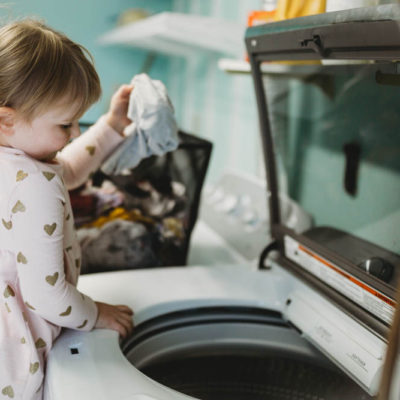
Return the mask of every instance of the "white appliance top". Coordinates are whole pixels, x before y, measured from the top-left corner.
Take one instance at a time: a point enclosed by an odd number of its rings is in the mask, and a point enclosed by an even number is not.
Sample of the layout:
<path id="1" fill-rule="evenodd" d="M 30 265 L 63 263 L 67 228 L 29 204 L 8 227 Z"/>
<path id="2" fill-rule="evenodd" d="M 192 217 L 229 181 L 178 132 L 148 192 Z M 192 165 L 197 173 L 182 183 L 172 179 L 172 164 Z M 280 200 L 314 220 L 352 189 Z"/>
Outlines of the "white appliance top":
<path id="1" fill-rule="evenodd" d="M 216 267 L 186 267 L 164 268 L 85 275 L 80 278 L 79 289 L 93 298 L 113 304 L 126 304 L 133 308 L 135 324 L 169 312 L 207 306 L 236 306 L 259 307 L 280 311 L 284 308 L 286 294 L 290 289 L 291 284 L 290 277 L 285 277 L 280 273 L 273 272 L 266 274 L 236 265 Z M 117 333 L 109 330 L 94 330 L 90 332 L 82 332 L 66 330 L 56 342 L 48 357 L 45 390 L 45 400 L 82 400 L 95 399 L 168 400 L 190 399 L 160 385 L 156 391 L 153 381 L 145 376 L 130 364 L 120 351 Z"/>
<path id="2" fill-rule="evenodd" d="M 236 265 L 227 266 L 162 268 L 82 276 L 78 288 L 95 299 L 115 304 L 127 304 L 135 310 L 134 320 L 136 324 L 169 312 L 208 306 L 235 306 L 258 307 L 280 312 L 302 330 L 304 336 L 371 393 L 377 391 L 386 345 L 370 332 L 325 299 L 276 266 L 267 272 Z M 46 383 L 47 399 L 61 400 L 73 398 L 77 400 L 91 399 L 96 392 L 96 399 L 108 399 L 113 392 L 117 395 L 112 398 L 145 400 L 143 389 L 150 380 L 129 364 L 119 349 L 117 334 L 111 331 L 100 330 L 84 333 L 67 330 L 57 341 L 49 356 Z M 180 399 L 177 394 L 172 395 L 161 386 L 159 400 Z M 71 355 L 71 349 L 78 349 L 78 354 Z M 75 391 L 78 385 L 82 394 L 78 396 Z M 116 382 L 125 382 L 118 390 Z"/>
<path id="3" fill-rule="evenodd" d="M 236 305 L 261 307 L 282 312 L 289 291 L 294 281 L 289 275 L 274 271 L 266 273 L 238 265 L 208 266 L 158 268 L 95 274 L 81 276 L 78 287 L 83 293 L 87 294 L 97 301 L 102 301 L 114 304 L 128 304 L 135 312 L 134 320 L 136 324 L 165 313 L 192 308 L 198 306 L 209 306 Z"/>

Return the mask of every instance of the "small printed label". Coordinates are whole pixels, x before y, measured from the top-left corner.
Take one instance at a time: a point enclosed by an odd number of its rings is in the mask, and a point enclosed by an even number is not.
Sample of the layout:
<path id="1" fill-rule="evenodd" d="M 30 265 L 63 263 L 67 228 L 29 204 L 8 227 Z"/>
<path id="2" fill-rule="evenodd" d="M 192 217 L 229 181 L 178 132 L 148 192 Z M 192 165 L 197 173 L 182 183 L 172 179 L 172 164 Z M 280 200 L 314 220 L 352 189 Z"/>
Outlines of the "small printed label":
<path id="1" fill-rule="evenodd" d="M 365 371 L 367 371 L 366 365 L 368 364 L 360 357 L 360 356 L 355 353 L 347 353 L 347 356 L 361 368 Z"/>
<path id="2" fill-rule="evenodd" d="M 391 323 L 394 313 L 395 307 L 395 303 L 392 299 L 368 285 L 358 279 L 344 270 L 315 253 L 289 236 L 285 236 L 285 253 L 288 258 L 293 261 L 328 285 L 347 297 L 383 321 Z"/>
<path id="3" fill-rule="evenodd" d="M 332 334 L 324 327 L 320 325 L 315 330 L 315 335 L 319 336 L 322 340 L 328 343 L 331 343 L 332 341 Z"/>

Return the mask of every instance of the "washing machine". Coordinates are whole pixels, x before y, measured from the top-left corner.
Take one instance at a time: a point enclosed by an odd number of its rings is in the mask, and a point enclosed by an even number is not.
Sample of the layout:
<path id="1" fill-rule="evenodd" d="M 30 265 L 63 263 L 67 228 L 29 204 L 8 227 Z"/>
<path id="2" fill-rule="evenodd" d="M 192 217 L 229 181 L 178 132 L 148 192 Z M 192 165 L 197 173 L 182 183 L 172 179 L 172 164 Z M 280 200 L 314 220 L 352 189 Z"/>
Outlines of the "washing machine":
<path id="1" fill-rule="evenodd" d="M 217 266 L 197 266 L 100 274 L 81 281 L 80 289 L 105 302 L 128 304 L 134 309 L 136 330 L 128 340 L 120 343 L 116 332 L 103 330 L 81 333 L 70 330 L 63 333 L 56 342 L 49 356 L 46 375 L 46 399 L 106 399 L 157 400 L 197 398 L 202 399 L 306 399 L 312 398 L 343 399 L 370 399 L 369 395 L 341 371 L 332 360 L 319 350 L 319 346 L 310 343 L 310 336 L 324 348 L 328 347 L 332 356 L 346 363 L 352 375 L 364 387 L 376 391 L 385 348 L 384 343 L 323 298 L 274 268 L 263 272 L 238 265 Z"/>
<path id="2" fill-rule="evenodd" d="M 149 269 L 85 275 L 80 278 L 79 289 L 97 300 L 115 304 L 127 304 L 134 309 L 135 332 L 126 340 L 120 341 L 116 332 L 102 329 L 84 333 L 66 329 L 57 340 L 48 358 L 45 386 L 45 399 L 151 399 L 155 400 L 189 398 L 218 399 L 369 399 L 377 391 L 387 342 L 325 296 L 284 268 L 275 251 L 260 270 L 260 257 L 266 241 L 255 241 L 261 236 L 272 241 L 264 200 L 266 187 L 264 181 L 230 171 L 216 184 L 205 188 L 199 220 L 193 233 L 188 266 Z M 314 232 L 311 216 L 296 203 L 281 196 L 281 207 L 285 211 L 283 220 L 295 232 Z M 294 258 L 297 251 L 304 257 L 308 255 L 294 239 L 286 238 L 287 258 Z"/>
<path id="3" fill-rule="evenodd" d="M 202 239 L 196 251 L 196 233 L 192 238 L 193 255 L 189 266 L 93 274 L 80 277 L 79 289 L 94 299 L 114 304 L 128 304 L 134 311 L 135 329 L 131 337 L 121 341 L 115 331 L 95 330 L 86 333 L 65 330 L 57 340 L 48 358 L 45 382 L 45 399 L 57 400 L 72 399 L 171 400 L 199 398 L 204 400 L 321 399 L 341 400 L 370 399 L 378 393 L 388 343 L 387 339 L 396 306 L 396 288 L 400 274 L 399 219 L 400 168 L 399 163 L 398 129 L 385 129 L 399 122 L 395 112 L 391 112 L 397 92 L 391 85 L 397 81 L 397 64 L 390 61 L 400 55 L 399 21 L 400 7 L 392 5 L 331 13 L 249 28 L 245 34 L 258 106 L 267 180 L 262 197 L 253 198 L 243 189 L 232 194 L 227 190 L 210 189 L 210 197 L 204 201 L 218 227 L 210 237 L 214 248 L 207 254 L 210 243 Z M 339 60 L 338 65 L 308 64 L 269 64 L 274 60 Z M 207 255 L 214 259 L 217 247 L 228 249 L 231 244 L 236 253 L 207 264 Z M 389 399 L 398 399 L 399 376 Z M 342 63 L 343 59 L 370 60 L 362 63 Z M 349 122 L 355 113 L 358 117 L 356 126 Z M 266 215 L 256 205 L 265 202 Z M 202 235 L 213 227 L 203 225 Z M 371 106 L 367 98 L 380 99 Z M 285 199 L 296 199 L 291 204 L 293 212 Z M 354 104 L 360 105 L 360 114 L 355 111 Z M 370 63 L 376 59 L 390 62 Z"/>

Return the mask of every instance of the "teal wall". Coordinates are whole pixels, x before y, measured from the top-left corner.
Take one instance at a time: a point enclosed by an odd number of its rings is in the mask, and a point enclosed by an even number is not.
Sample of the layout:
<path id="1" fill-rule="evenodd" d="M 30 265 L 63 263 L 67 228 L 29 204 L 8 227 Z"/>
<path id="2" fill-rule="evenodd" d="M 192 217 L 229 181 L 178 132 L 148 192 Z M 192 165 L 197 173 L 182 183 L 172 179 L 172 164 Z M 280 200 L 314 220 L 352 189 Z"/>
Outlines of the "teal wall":
<path id="1" fill-rule="evenodd" d="M 257 111 L 252 80 L 249 74 L 229 74 L 218 69 L 218 59 L 223 56 L 204 52 L 186 59 L 171 58 L 168 83 L 170 95 L 176 107 L 178 120 L 182 129 L 197 134 L 210 140 L 214 143 L 214 147 L 207 178 L 210 183 L 216 181 L 226 169 L 232 169 L 253 175 L 263 175 L 263 163 L 261 155 Z M 173 0 L 173 11 L 209 16 L 240 23 L 245 27 L 247 23 L 247 15 L 252 10 L 258 9 L 261 4 L 261 0 Z"/>
<path id="2" fill-rule="evenodd" d="M 56 30 L 62 31 L 73 40 L 85 46 L 92 53 L 101 80 L 103 91 L 102 99 L 87 112 L 83 118 L 84 121 L 92 122 L 108 109 L 109 101 L 112 94 L 119 85 L 130 81 L 133 76 L 141 71 L 147 56 L 146 51 L 116 46 L 102 46 L 98 44 L 99 36 L 115 27 L 117 19 L 121 12 L 130 8 L 143 8 L 152 14 L 158 12 L 170 10 L 172 5 L 172 0 L 115 0 L 111 1 L 99 0 L 85 0 L 81 1 L 75 0 L 62 1 L 48 0 L 12 0 L 3 4 L 0 10 L 2 22 L 25 16 L 32 16 L 39 17 Z M 165 81 L 168 75 L 169 61 L 167 57 L 158 56 L 149 72 L 153 77 Z"/>

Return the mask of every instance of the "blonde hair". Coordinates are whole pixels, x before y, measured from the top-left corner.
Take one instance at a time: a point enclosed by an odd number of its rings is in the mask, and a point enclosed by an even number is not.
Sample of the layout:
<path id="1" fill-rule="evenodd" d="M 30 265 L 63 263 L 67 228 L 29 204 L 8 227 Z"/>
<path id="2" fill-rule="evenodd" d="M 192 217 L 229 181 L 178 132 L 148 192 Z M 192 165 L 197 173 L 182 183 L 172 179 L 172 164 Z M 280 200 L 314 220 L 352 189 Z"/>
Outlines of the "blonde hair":
<path id="1" fill-rule="evenodd" d="M 52 104 L 65 99 L 76 105 L 74 119 L 79 118 L 87 109 L 91 105 L 98 100 L 101 94 L 101 90 L 99 78 L 93 64 L 93 60 L 89 52 L 82 46 L 73 42 L 63 34 L 54 30 L 37 20 L 31 19 L 25 19 L 20 21 L 9 23 L 0 29 L 0 106 L 7 106 L 15 109 L 23 119 L 29 121 L 46 111 Z"/>

